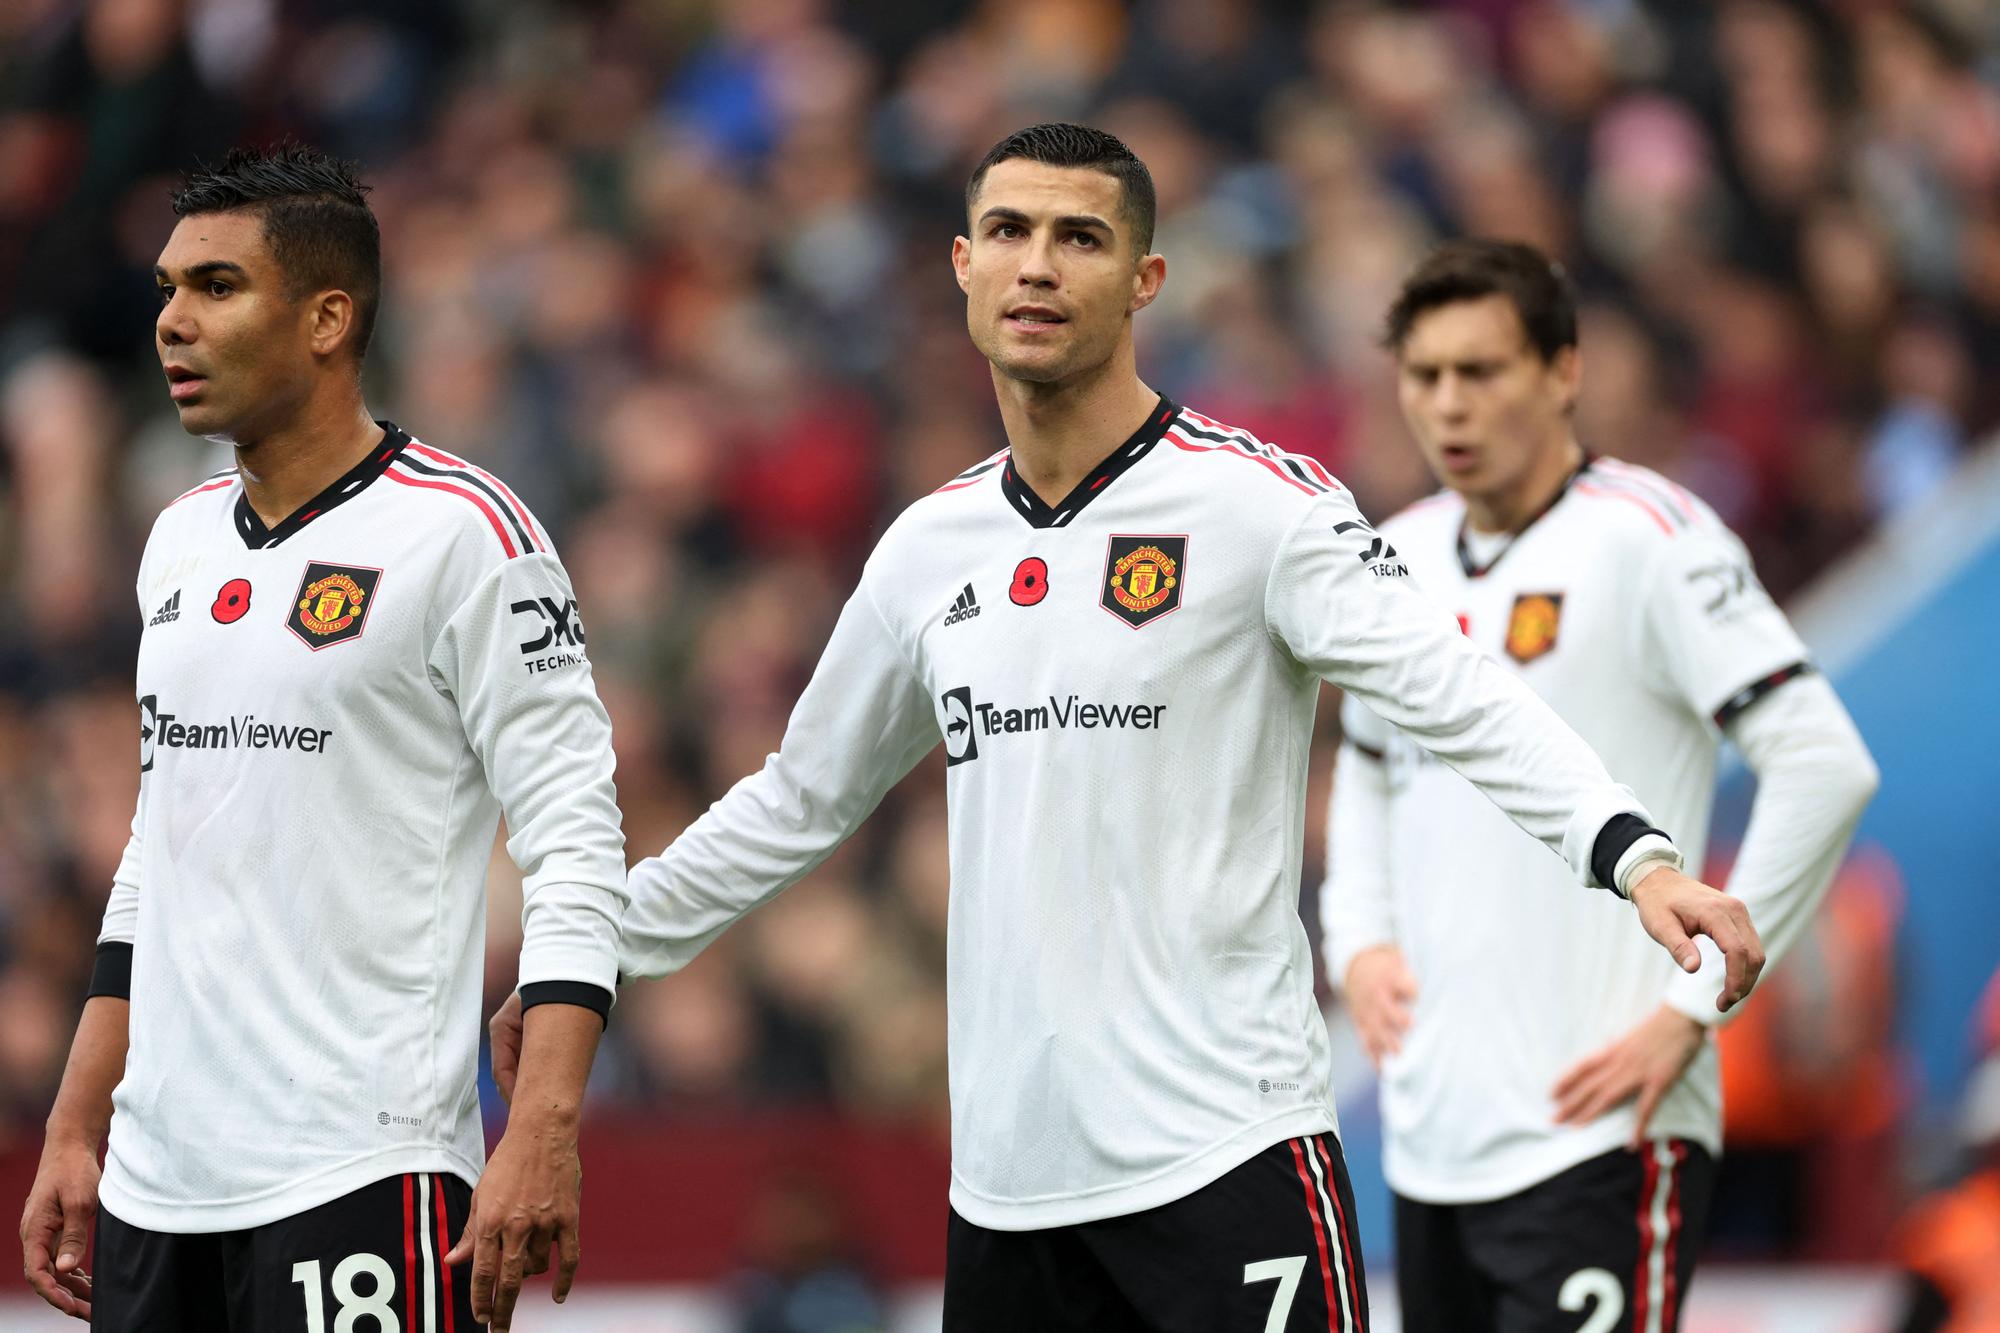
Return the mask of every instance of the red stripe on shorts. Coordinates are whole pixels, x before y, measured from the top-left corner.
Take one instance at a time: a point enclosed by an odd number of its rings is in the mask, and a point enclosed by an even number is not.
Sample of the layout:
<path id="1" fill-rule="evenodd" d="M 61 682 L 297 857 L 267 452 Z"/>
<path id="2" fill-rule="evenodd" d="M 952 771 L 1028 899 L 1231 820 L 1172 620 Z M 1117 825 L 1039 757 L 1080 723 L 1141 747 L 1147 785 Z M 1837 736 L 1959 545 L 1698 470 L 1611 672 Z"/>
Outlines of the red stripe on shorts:
<path id="1" fill-rule="evenodd" d="M 1323 1281 L 1325 1305 L 1327 1309 L 1329 1333 L 1340 1333 L 1338 1325 L 1338 1304 L 1334 1292 L 1333 1278 L 1324 1227 L 1314 1201 L 1314 1186 L 1298 1141 L 1294 1139 L 1289 1141 L 1295 1160 L 1295 1166 L 1301 1181 L 1318 1248 Z"/>

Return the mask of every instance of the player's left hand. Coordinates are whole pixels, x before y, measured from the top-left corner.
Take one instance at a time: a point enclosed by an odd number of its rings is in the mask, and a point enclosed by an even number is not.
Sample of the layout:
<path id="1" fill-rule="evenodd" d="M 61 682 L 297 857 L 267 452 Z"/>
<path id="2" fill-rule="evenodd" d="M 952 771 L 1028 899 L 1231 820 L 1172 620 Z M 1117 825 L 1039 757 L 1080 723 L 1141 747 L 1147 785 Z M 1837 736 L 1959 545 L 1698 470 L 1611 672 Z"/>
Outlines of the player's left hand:
<path id="1" fill-rule="evenodd" d="M 1705 935 L 1712 939 L 1725 957 L 1725 983 L 1717 1000 L 1717 1009 L 1725 1012 L 1750 994 L 1766 961 L 1761 942 L 1742 902 L 1664 865 L 1654 868 L 1632 888 L 1631 897 L 1647 933 L 1671 953 L 1685 972 L 1698 972 L 1701 960 L 1692 936 Z"/>
<path id="2" fill-rule="evenodd" d="M 580 1257 L 579 1229 L 581 1170 L 575 1126 L 525 1123 L 512 1119 L 474 1192 L 465 1230 L 444 1261 L 452 1266 L 472 1260 L 471 1298 L 475 1316 L 495 1331 L 508 1331 L 523 1279 L 548 1270 L 552 1247 L 559 1258 L 552 1297 L 560 1304 L 567 1298 Z"/>
<path id="3" fill-rule="evenodd" d="M 518 1071 L 524 1032 L 524 1007 L 519 991 L 511 993 L 489 1022 L 489 1030 L 492 1074 L 503 1101 L 511 1106 Z"/>
<path id="4" fill-rule="evenodd" d="M 1664 1095 L 1679 1079 L 1703 1044 L 1705 1030 L 1699 1023 L 1664 1005 L 1619 1039 L 1575 1064 L 1559 1079 L 1552 1092 L 1556 1105 L 1555 1123 L 1567 1125 L 1586 1125 L 1636 1096 L 1635 1125 L 1629 1146 L 1641 1147 L 1651 1117 Z"/>

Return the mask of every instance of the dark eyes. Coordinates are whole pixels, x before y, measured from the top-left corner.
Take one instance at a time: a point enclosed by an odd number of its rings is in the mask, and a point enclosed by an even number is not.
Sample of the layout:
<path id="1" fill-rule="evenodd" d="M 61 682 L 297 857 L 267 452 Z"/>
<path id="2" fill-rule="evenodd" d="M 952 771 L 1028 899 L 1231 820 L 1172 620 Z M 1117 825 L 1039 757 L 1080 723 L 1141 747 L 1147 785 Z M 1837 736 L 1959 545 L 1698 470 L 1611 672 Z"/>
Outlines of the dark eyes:
<path id="1" fill-rule="evenodd" d="M 1020 225 L 1009 222 L 1001 222 L 994 225 L 988 234 L 996 239 L 1009 240 L 1020 238 L 1026 234 L 1024 229 Z M 1078 231 L 1067 234 L 1066 239 L 1084 248 L 1101 248 L 1102 241 L 1096 234 L 1087 231 Z"/>
<path id="2" fill-rule="evenodd" d="M 202 289 L 210 298 L 221 299 L 233 294 L 233 289 L 226 281 L 219 279 L 211 279 L 203 285 Z M 174 285 L 158 284 L 156 289 L 160 303 L 163 307 L 171 300 L 177 289 Z"/>

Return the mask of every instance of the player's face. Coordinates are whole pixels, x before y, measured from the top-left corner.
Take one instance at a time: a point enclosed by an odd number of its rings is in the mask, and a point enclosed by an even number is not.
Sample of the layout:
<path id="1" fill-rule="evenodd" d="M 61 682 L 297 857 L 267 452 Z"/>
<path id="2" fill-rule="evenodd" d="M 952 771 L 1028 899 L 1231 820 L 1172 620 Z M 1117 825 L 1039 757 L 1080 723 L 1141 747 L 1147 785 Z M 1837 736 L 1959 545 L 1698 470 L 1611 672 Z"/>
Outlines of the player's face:
<path id="1" fill-rule="evenodd" d="M 1575 348 L 1563 348 L 1553 360 L 1545 360 L 1531 342 L 1511 298 L 1497 294 L 1436 307 L 1415 317 L 1399 352 L 1399 395 L 1402 412 L 1429 466 L 1443 484 L 1471 497 L 1503 496 L 1535 475 L 1550 451 L 1566 450 L 1570 436 L 1569 414 L 1576 397 L 1580 365 Z"/>
<path id="2" fill-rule="evenodd" d="M 1164 278 L 1164 259 L 1136 254 L 1130 224 L 1122 208 L 1122 186 L 1114 176 L 1090 169 L 1056 167 L 1023 159 L 1009 159 L 990 168 L 971 209 L 970 234 L 954 240 L 953 263 L 958 282 L 967 295 L 967 321 L 972 340 L 1000 374 L 1034 383 L 1062 384 L 1106 364 L 1130 335 L 1130 317 L 1154 299 Z"/>
<path id="3" fill-rule="evenodd" d="M 266 244 L 259 214 L 238 210 L 185 217 L 177 224 L 154 269 L 162 304 L 155 331 L 156 349 L 184 429 L 195 435 L 234 439 L 253 438 L 290 416 L 310 391 L 312 302 L 286 300 L 282 275 Z"/>

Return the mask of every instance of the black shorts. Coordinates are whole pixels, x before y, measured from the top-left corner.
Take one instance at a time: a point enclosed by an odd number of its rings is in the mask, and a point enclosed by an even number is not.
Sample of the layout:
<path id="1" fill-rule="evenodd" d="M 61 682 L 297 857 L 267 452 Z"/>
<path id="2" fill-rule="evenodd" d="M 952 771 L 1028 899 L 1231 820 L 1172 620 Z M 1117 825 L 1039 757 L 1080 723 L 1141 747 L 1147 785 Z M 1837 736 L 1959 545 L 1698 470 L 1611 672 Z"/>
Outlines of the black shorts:
<path id="1" fill-rule="evenodd" d="M 1405 1333 L 1669 1333 L 1676 1329 L 1702 1238 L 1715 1179 L 1715 1162 L 1703 1148 L 1685 1140 L 1653 1140 L 1643 1152 L 1620 1149 L 1592 1158 L 1518 1194 L 1488 1202 L 1459 1205 L 1424 1204 L 1398 1196 L 1395 1200 L 1397 1281 Z"/>
<path id="2" fill-rule="evenodd" d="M 356 1333 L 475 1333 L 470 1297 L 470 1263 L 447 1269 L 441 1261 L 466 1226 L 472 1187 L 454 1175 L 422 1173 L 390 1177 L 298 1215 L 247 1230 L 202 1234 L 162 1233 L 135 1228 L 100 1209 L 92 1263 L 92 1327 L 122 1333 L 331 1333 L 336 1327 Z"/>
<path id="3" fill-rule="evenodd" d="M 943 1326 L 947 1333 L 1251 1333 L 1367 1333 L 1367 1301 L 1352 1193 L 1338 1140 L 1325 1134 L 1282 1141 L 1187 1197 L 1143 1212 L 1063 1227 L 1013 1233 L 974 1226 L 953 1211 L 949 1224 Z"/>

